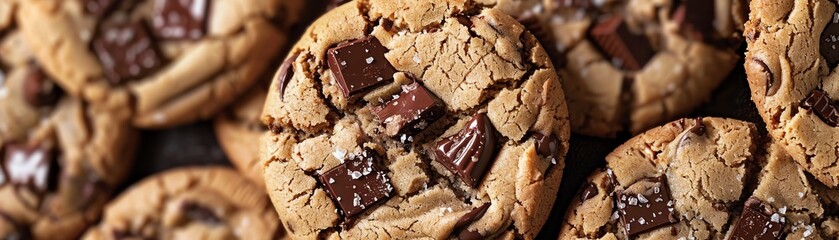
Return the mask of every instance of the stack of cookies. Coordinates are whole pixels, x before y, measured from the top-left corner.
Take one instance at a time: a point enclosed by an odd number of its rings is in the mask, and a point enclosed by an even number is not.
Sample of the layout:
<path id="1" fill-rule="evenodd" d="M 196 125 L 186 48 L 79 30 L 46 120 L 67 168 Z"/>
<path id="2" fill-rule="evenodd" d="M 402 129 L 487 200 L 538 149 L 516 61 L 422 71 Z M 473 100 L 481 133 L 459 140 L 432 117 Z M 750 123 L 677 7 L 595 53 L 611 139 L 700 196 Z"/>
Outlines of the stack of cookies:
<path id="1" fill-rule="evenodd" d="M 839 60 L 839 4 L 833 0 L 332 0 L 0 0 L 0 239 L 718 239 L 839 239 L 839 80 L 832 79 Z M 194 141 L 210 142 L 209 147 L 173 143 Z M 150 136 L 168 132 L 165 142 Z M 198 129 L 181 135 L 183 128 Z"/>

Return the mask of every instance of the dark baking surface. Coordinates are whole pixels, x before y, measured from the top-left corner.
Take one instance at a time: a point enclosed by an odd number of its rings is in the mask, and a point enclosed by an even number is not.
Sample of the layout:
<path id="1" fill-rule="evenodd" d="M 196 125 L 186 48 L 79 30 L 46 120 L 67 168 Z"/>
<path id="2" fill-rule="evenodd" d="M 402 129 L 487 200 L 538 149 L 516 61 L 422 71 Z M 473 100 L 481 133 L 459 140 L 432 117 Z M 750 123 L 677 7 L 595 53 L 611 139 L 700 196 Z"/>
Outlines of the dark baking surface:
<path id="1" fill-rule="evenodd" d="M 135 167 L 127 182 L 120 191 L 145 177 L 169 169 L 187 166 L 219 165 L 230 166 L 229 162 L 220 148 L 212 130 L 212 124 L 208 121 L 172 129 L 142 132 L 142 136 Z M 577 193 L 588 175 L 596 169 L 605 166 L 605 156 L 631 136 L 623 136 L 616 139 L 604 139 L 572 134 L 570 149 L 566 161 L 565 174 L 550 216 L 537 239 L 557 239 L 568 203 Z M 689 117 L 723 117 L 743 120 L 755 123 L 761 131 L 765 133 L 765 127 L 750 99 L 750 94 L 743 66 L 741 61 L 720 88 L 716 90 L 711 99 Z M 298 27 L 297 32 L 301 31 L 303 27 Z"/>

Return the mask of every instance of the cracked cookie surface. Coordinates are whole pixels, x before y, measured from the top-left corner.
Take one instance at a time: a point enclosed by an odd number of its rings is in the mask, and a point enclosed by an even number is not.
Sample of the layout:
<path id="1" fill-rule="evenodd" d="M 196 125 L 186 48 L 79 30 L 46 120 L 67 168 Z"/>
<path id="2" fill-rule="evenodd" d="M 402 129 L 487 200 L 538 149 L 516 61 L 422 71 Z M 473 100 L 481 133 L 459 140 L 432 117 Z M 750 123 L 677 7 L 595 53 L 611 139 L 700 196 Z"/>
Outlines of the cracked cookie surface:
<path id="1" fill-rule="evenodd" d="M 584 0 L 559 1 L 555 0 L 483 0 L 515 16 L 542 41 L 564 81 L 571 117 L 572 131 L 582 134 L 601 137 L 613 137 L 624 132 L 636 134 L 655 126 L 688 114 L 701 104 L 709 99 L 712 92 L 728 75 L 739 60 L 738 50 L 747 7 L 744 0 L 608 0 L 604 1 Z"/>
<path id="2" fill-rule="evenodd" d="M 608 164 L 606 169 L 596 171 L 582 187 L 570 205 L 561 229 L 560 239 L 834 239 L 839 237 L 839 214 L 834 196 L 839 192 L 816 181 L 794 162 L 779 144 L 765 142 L 753 124 L 737 120 L 714 118 L 683 119 L 648 131 L 628 141 L 606 157 Z"/>
<path id="3" fill-rule="evenodd" d="M 836 56 L 837 6 L 836 1 L 783 1 L 751 1 L 752 12 L 745 33 L 748 46 L 745 66 L 751 89 L 752 97 L 772 137 L 780 143 L 801 166 L 825 184 L 832 187 L 839 187 L 839 111 L 837 100 L 839 96 L 839 75 L 836 70 Z"/>
<path id="4" fill-rule="evenodd" d="M 263 189 L 254 184 L 231 169 L 220 167 L 195 167 L 171 170 L 152 176 L 134 185 L 109 204 L 104 214 L 102 222 L 88 231 L 83 239 L 266 239 L 280 239 L 283 235 L 282 228 Z"/>
<path id="5" fill-rule="evenodd" d="M 287 41 L 286 30 L 296 19 L 303 1 L 257 0 L 189 0 L 179 1 L 157 0 L 127 1 L 105 0 L 80 0 L 66 1 L 35 0 L 21 1 L 20 18 L 28 20 L 18 22 L 27 41 L 32 45 L 35 55 L 43 66 L 70 95 L 82 98 L 89 102 L 120 106 L 133 111 L 132 122 L 138 128 L 158 128 L 171 127 L 209 118 L 252 86 L 267 69 L 271 60 L 278 55 L 281 46 Z"/>
<path id="6" fill-rule="evenodd" d="M 561 83 L 545 52 L 536 39 L 511 17 L 497 10 L 484 8 L 472 1 L 408 1 L 373 0 L 350 2 L 334 9 L 315 22 L 289 54 L 292 68 L 279 70 L 269 91 L 262 118 L 271 131 L 260 140 L 265 181 L 271 198 L 289 234 L 297 238 L 462 238 L 534 238 L 546 220 L 554 201 L 562 174 L 570 129 Z"/>
<path id="7" fill-rule="evenodd" d="M 134 145 L 136 141 L 136 131 L 129 127 L 127 114 L 100 106 L 89 105 L 64 96 L 62 92 L 32 58 L 30 49 L 15 26 L 18 1 L 0 1 L 0 200 L 0 239 L 75 239 L 91 224 L 98 220 L 103 206 L 110 198 L 113 191 L 127 175 L 133 161 Z"/>

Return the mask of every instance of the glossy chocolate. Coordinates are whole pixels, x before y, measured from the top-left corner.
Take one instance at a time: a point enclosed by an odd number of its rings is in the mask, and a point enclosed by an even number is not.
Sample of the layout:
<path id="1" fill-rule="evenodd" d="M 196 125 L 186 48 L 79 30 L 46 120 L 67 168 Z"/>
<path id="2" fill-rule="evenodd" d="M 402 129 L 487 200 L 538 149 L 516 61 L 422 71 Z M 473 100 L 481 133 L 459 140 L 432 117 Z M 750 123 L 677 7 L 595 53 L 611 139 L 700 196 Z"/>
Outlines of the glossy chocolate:
<path id="1" fill-rule="evenodd" d="M 394 137 L 400 135 L 407 135 L 411 136 L 420 132 L 433 123 L 445 114 L 445 104 L 436 96 L 430 91 L 417 82 L 402 87 L 402 92 L 397 95 L 394 99 L 380 106 L 376 106 L 371 109 L 377 119 L 385 125 L 385 133 L 389 136 Z"/>
<path id="2" fill-rule="evenodd" d="M 819 90 L 813 90 L 808 97 L 803 100 L 800 106 L 805 109 L 812 110 L 823 122 L 832 127 L 836 127 L 839 126 L 839 106 L 834 102 L 830 99 L 826 92 Z"/>
<path id="3" fill-rule="evenodd" d="M 114 84 L 120 84 L 133 80 L 145 77 L 153 73 L 162 66 L 162 56 L 157 49 L 143 22 L 135 22 L 133 23 L 112 25 L 103 28 L 99 35 L 93 40 L 92 46 L 102 66 L 105 76 Z"/>
<path id="4" fill-rule="evenodd" d="M 2 164 L 7 176 L 7 181 L 15 185 L 25 187 L 36 193 L 45 193 L 49 188 L 51 172 L 58 169 L 52 169 L 54 166 L 52 162 L 53 158 L 52 152 L 39 146 L 30 146 L 13 144 L 6 146 L 5 155 Z"/>
<path id="5" fill-rule="evenodd" d="M 674 205 L 665 176 L 642 180 L 654 185 L 651 189 L 647 189 L 642 193 L 631 193 L 620 191 L 616 193 L 617 210 L 621 221 L 621 225 L 629 237 L 634 237 L 642 233 L 662 227 L 677 222 L 674 211 Z"/>
<path id="6" fill-rule="evenodd" d="M 277 77 L 279 96 L 282 101 L 284 94 L 285 88 L 289 82 L 293 77 L 294 73 L 294 69 L 293 64 L 295 60 L 300 54 L 295 54 L 284 61 L 280 67 L 278 71 L 278 75 Z"/>
<path id="7" fill-rule="evenodd" d="M 485 113 L 479 113 L 466 123 L 466 127 L 457 134 L 437 141 L 435 150 L 436 160 L 458 176 L 468 185 L 475 188 L 479 185 L 486 172 L 494 161 L 497 148 L 497 134 L 494 127 L 488 118 Z"/>
<path id="8" fill-rule="evenodd" d="M 152 25 L 157 37 L 164 39 L 172 39 L 176 40 L 185 39 L 193 39 L 191 40 L 201 39 L 206 34 L 207 16 L 208 18 L 210 0 L 154 0 L 154 4 L 152 12 Z"/>
<path id="9" fill-rule="evenodd" d="M 775 212 L 767 205 L 757 198 L 752 197 L 746 201 L 741 215 L 731 231 L 728 240 L 770 240 L 781 239 L 785 220 L 783 216 Z"/>
<path id="10" fill-rule="evenodd" d="M 393 75 L 396 71 L 389 61 L 384 56 L 389 50 L 382 45 L 379 40 L 372 36 L 363 38 L 340 44 L 333 48 L 328 49 L 327 54 L 328 64 L 335 81 L 341 89 L 345 97 L 351 97 L 359 93 L 379 85 L 393 80 Z"/>
<path id="11" fill-rule="evenodd" d="M 61 94 L 60 88 L 39 68 L 35 67 L 28 71 L 25 77 L 23 91 L 24 100 L 32 107 L 41 107 L 54 105 L 58 100 Z"/>
<path id="12" fill-rule="evenodd" d="M 830 68 L 836 67 L 839 62 L 839 12 L 834 12 L 831 19 L 828 21 L 827 25 L 823 31 L 821 35 L 820 48 L 820 53 L 824 58 Z"/>
<path id="13" fill-rule="evenodd" d="M 636 34 L 632 32 L 622 16 L 614 16 L 598 23 L 590 32 L 591 37 L 596 45 L 616 63 L 627 70 L 634 71 L 642 69 L 654 55 L 654 51 L 647 37 L 641 34 Z"/>
<path id="14" fill-rule="evenodd" d="M 350 156 L 344 163 L 322 174 L 319 179 L 332 199 L 337 203 L 346 218 L 348 219 L 360 214 L 377 203 L 385 201 L 392 196 L 393 188 L 388 177 L 386 172 L 379 167 L 376 159 L 377 157 L 373 151 L 365 149 L 362 153 Z"/>

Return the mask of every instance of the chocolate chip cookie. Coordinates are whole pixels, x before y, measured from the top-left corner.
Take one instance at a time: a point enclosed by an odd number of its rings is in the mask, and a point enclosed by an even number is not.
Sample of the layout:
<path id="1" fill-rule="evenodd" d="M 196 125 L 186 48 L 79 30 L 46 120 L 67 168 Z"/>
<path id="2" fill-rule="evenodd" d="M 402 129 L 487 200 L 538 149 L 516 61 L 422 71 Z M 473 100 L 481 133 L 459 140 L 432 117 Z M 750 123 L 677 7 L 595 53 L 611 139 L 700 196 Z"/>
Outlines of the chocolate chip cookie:
<path id="1" fill-rule="evenodd" d="M 89 102 L 119 105 L 133 112 L 132 123 L 139 128 L 162 128 L 189 123 L 201 119 L 207 119 L 248 89 L 267 68 L 271 59 L 277 56 L 286 38 L 286 30 L 299 13 L 300 1 L 264 0 L 152 0 L 128 1 L 104 0 L 81 0 L 63 1 L 34 0 L 22 2 L 20 17 L 27 20 L 18 22 L 27 40 L 32 46 L 36 56 L 43 66 L 70 95 L 83 98 Z"/>
<path id="2" fill-rule="evenodd" d="M 780 1 L 761 1 L 751 1 L 752 13 L 745 32 L 748 48 L 745 66 L 751 89 L 752 97 L 771 135 L 805 169 L 825 184 L 832 187 L 839 187 L 839 129 L 839 81 L 835 69 L 839 60 L 839 51 L 837 47 L 839 27 L 839 12 L 836 1 L 827 1 L 797 2 L 784 0 Z"/>
<path id="3" fill-rule="evenodd" d="M 628 141 L 606 157 L 608 167 L 593 174 L 570 205 L 560 235 L 560 239 L 835 239 L 839 236 L 838 190 L 830 189 L 809 176 L 793 160 L 780 145 L 765 141 L 753 124 L 731 119 L 705 118 L 680 120 L 646 132 Z"/>
<path id="4" fill-rule="evenodd" d="M 28 46 L 13 24 L 17 1 L 0 1 L 0 200 L 0 239 L 75 239 L 91 224 L 98 220 L 102 208 L 109 199 L 114 188 L 124 179 L 132 165 L 136 132 L 129 127 L 128 114 L 101 106 L 94 106 L 66 97 L 53 82 L 52 77 L 46 73 L 33 61 Z"/>
<path id="5" fill-rule="evenodd" d="M 284 235 L 278 219 L 263 189 L 257 186 L 231 169 L 220 167 L 193 167 L 172 170 L 152 176 L 129 188 L 110 204 L 105 211 L 102 222 L 88 231 L 83 238 L 92 240 L 101 239 L 278 239 Z"/>
<path id="6" fill-rule="evenodd" d="M 613 137 L 622 132 L 636 134 L 657 125 L 688 114 L 709 98 L 711 93 L 728 75 L 739 60 L 738 48 L 741 44 L 742 25 L 747 17 L 745 11 L 747 7 L 744 0 L 607 0 L 603 1 L 585 0 L 529 0 L 521 1 L 497 0 L 492 3 L 496 7 L 514 15 L 542 41 L 564 81 L 571 115 L 572 130 L 581 134 L 603 137 Z"/>
<path id="7" fill-rule="evenodd" d="M 561 83 L 547 55 L 536 39 L 511 17 L 496 9 L 488 9 L 471 1 L 397 0 L 373 0 L 347 3 L 336 8 L 315 22 L 288 55 L 290 66 L 279 70 L 269 91 L 262 119 L 271 131 L 259 141 L 268 193 L 291 236 L 302 238 L 335 237 L 355 239 L 393 238 L 398 239 L 427 238 L 441 239 L 534 238 L 546 220 L 555 199 L 562 174 L 570 129 Z"/>

